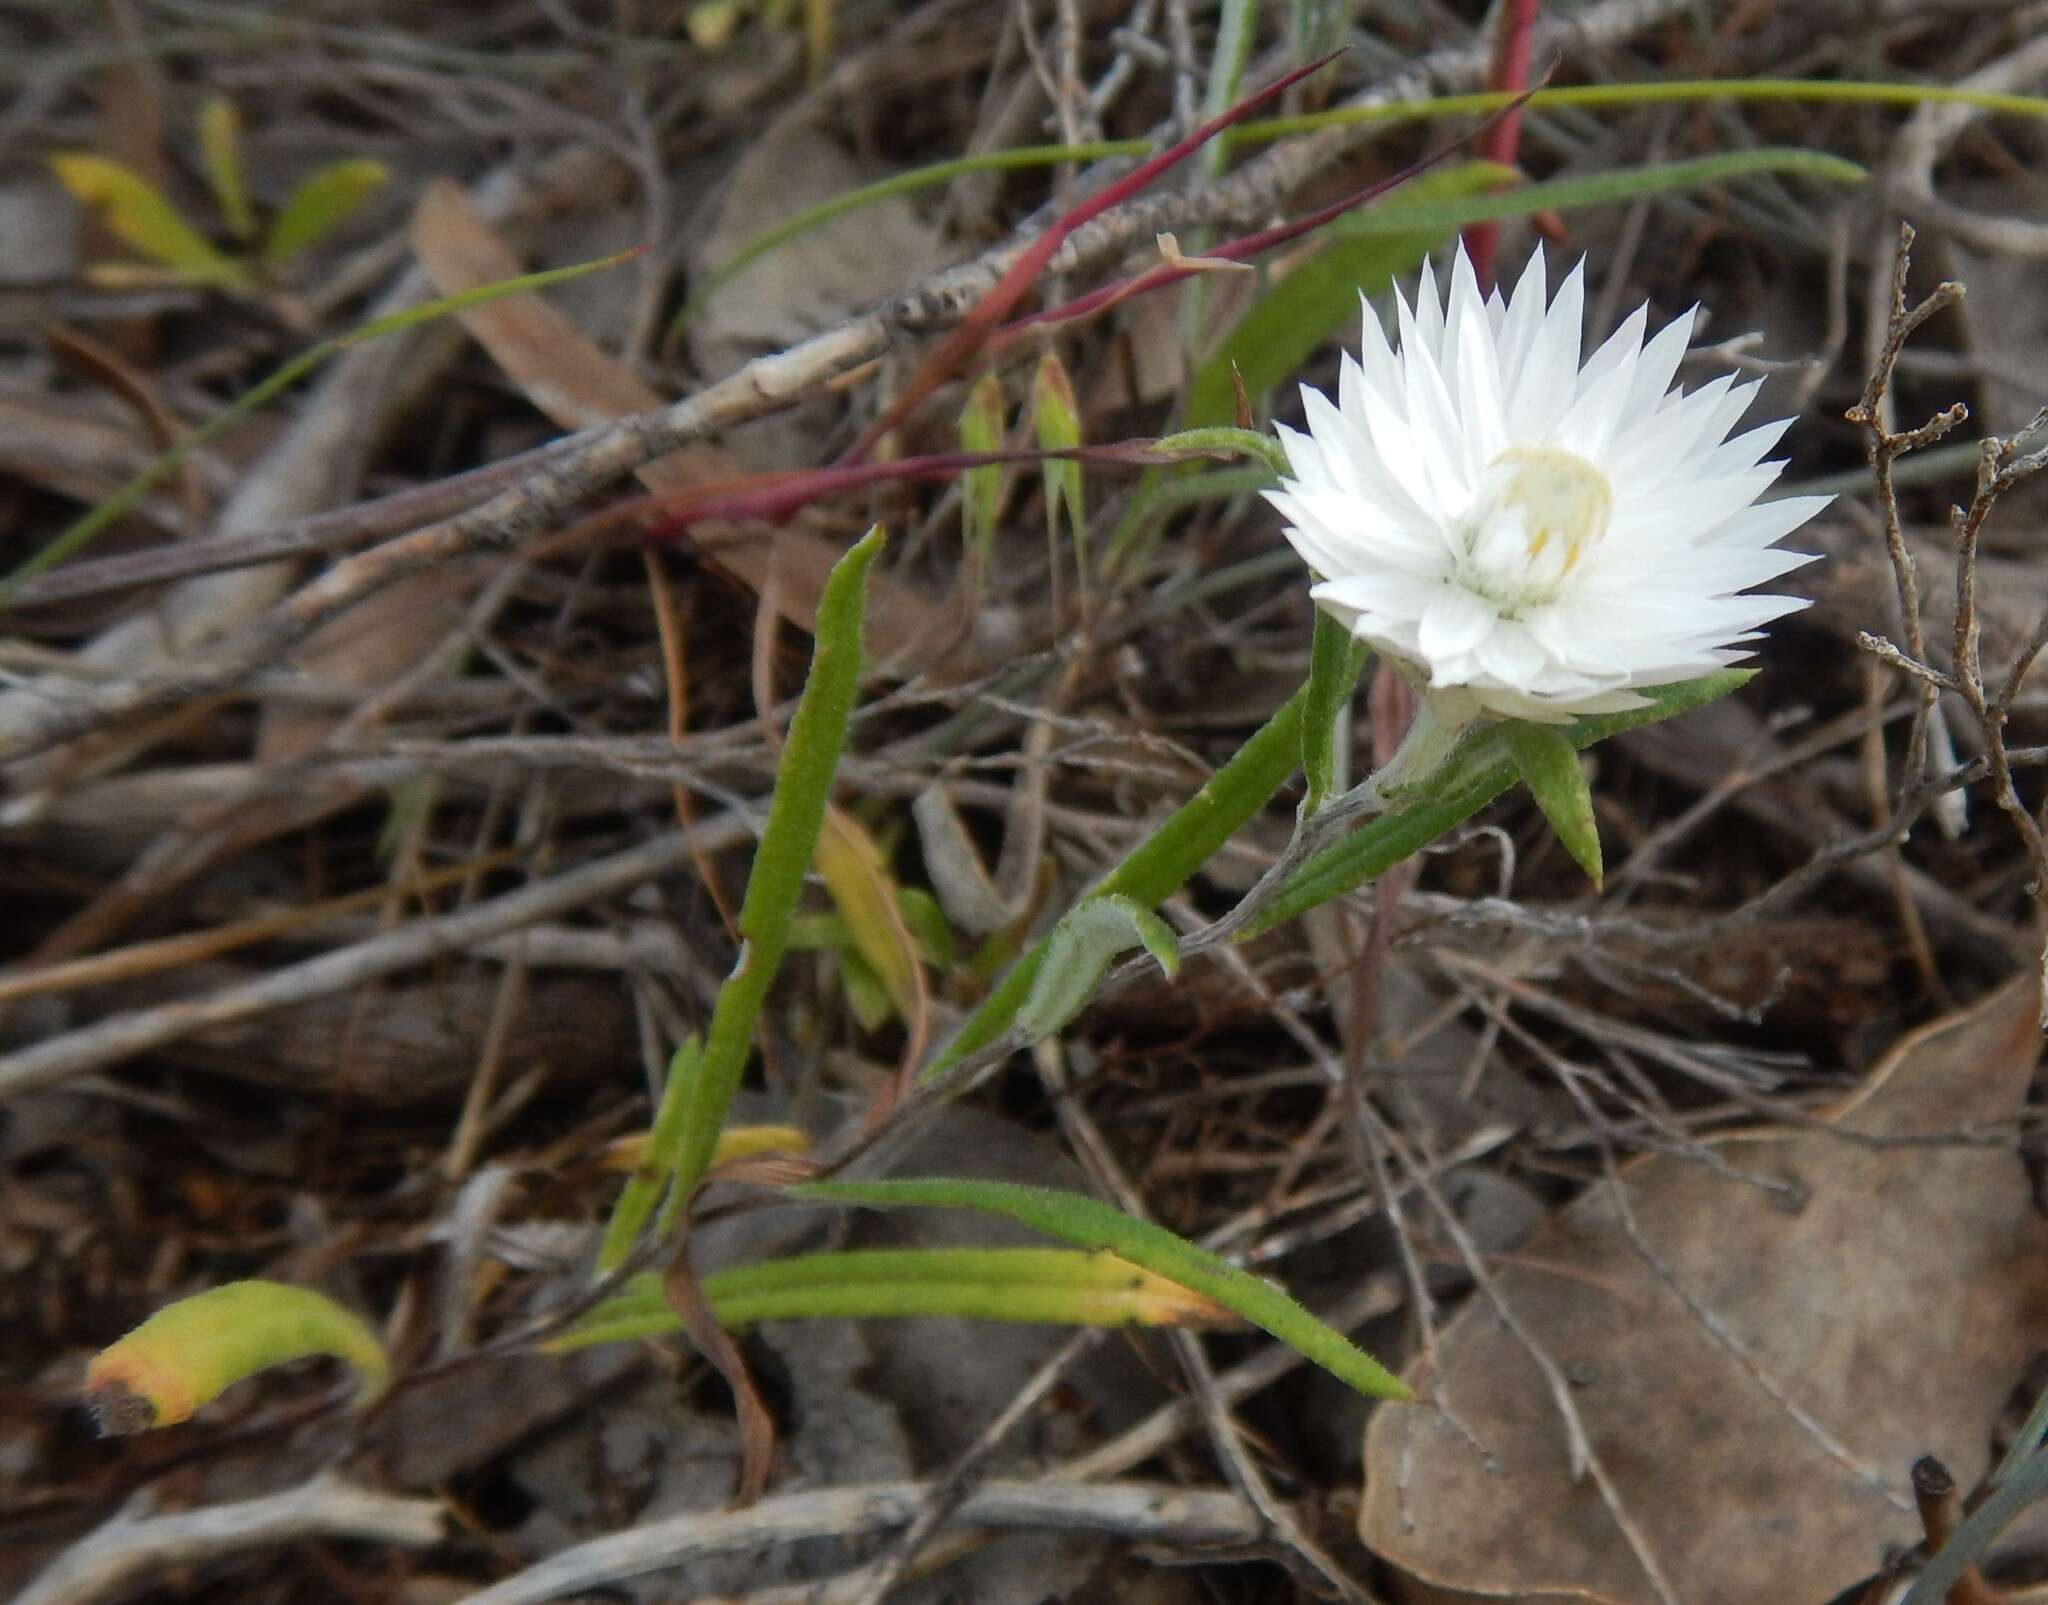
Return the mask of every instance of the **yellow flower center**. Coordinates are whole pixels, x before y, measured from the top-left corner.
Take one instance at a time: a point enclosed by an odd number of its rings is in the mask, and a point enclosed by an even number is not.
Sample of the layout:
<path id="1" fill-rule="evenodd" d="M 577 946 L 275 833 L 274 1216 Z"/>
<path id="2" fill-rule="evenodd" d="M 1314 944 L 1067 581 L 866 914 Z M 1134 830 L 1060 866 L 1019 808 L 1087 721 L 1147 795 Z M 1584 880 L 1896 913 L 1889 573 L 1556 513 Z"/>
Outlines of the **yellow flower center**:
<path id="1" fill-rule="evenodd" d="M 1600 468 L 1574 453 L 1554 446 L 1513 446 L 1492 460 L 1467 525 L 1468 553 L 1467 582 L 1509 611 L 1547 600 L 1607 533 L 1612 510 L 1612 486 Z"/>

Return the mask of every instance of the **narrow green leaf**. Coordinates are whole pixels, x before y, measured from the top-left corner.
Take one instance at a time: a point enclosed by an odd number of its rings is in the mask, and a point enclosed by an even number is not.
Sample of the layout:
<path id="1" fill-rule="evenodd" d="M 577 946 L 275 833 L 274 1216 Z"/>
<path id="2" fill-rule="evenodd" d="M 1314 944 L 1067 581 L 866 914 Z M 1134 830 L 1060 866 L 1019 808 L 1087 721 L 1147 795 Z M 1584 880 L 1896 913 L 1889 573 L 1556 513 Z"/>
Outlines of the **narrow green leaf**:
<path id="1" fill-rule="evenodd" d="M 240 154 L 240 123 L 236 107 L 228 96 L 218 93 L 207 100 L 199 113 L 198 124 L 203 165 L 217 205 L 236 236 L 243 241 L 252 240 L 256 231 L 256 219 L 247 195 Z"/>
<path id="2" fill-rule="evenodd" d="M 117 162 L 90 153 L 76 152 L 53 155 L 48 161 L 62 183 L 80 201 L 96 210 L 107 227 L 128 245 L 192 283 L 228 287 L 246 286 L 246 271 L 189 225 L 168 198 L 134 171 Z"/>
<path id="3" fill-rule="evenodd" d="M 1153 911 L 1128 896 L 1111 893 L 1087 897 L 1068 912 L 1048 935 L 1043 958 L 1016 1022 L 1035 1039 L 1054 1034 L 1072 1020 L 1092 998 L 1112 962 L 1122 953 L 1142 944 L 1169 977 L 1178 973 L 1180 946 L 1170 927 Z"/>
<path id="4" fill-rule="evenodd" d="M 1247 821 L 1259 811 L 1294 770 L 1300 759 L 1300 726 L 1307 693 L 1305 686 L 1275 713 L 1204 786 L 1100 881 L 1093 895 L 1122 894 L 1149 908 L 1168 899 Z M 1031 992 L 1049 945 L 1048 935 L 1019 959 L 923 1074 L 933 1078 L 1001 1036 L 1010 1027 Z"/>
<path id="5" fill-rule="evenodd" d="M 1377 818 L 1308 861 L 1245 933 L 1253 936 L 1366 884 L 1466 820 L 1507 791 L 1518 776 L 1498 730 L 1479 734 L 1469 757 L 1454 764 L 1445 791 Z M 1607 737 L 1692 710 L 1736 690 L 1757 672 L 1750 669 L 1727 669 L 1689 682 L 1643 690 L 1651 705 L 1623 713 L 1586 717 L 1562 727 L 1562 735 L 1579 751 Z"/>
<path id="6" fill-rule="evenodd" d="M 266 268 L 277 269 L 322 239 L 348 219 L 391 176 L 385 164 L 369 158 L 340 160 L 316 171 L 299 184 L 273 221 L 261 253 Z"/>
<path id="7" fill-rule="evenodd" d="M 1577 746 L 1559 727 L 1507 720 L 1499 731 L 1513 765 L 1568 852 L 1598 886 L 1604 881 L 1601 850 L 1589 784 L 1579 761 Z"/>
<path id="8" fill-rule="evenodd" d="M 249 1280 L 225 1284 L 168 1305 L 93 1359 L 86 1373 L 85 1396 L 104 1433 L 130 1433 L 182 1422 L 231 1385 L 272 1366 L 316 1355 L 334 1356 L 350 1365 L 358 1375 L 357 1406 L 372 1404 L 389 1386 L 390 1364 L 380 1341 L 364 1322 L 326 1296 L 312 1290 L 269 1281 Z"/>
<path id="9" fill-rule="evenodd" d="M 1307 791 L 1303 806 L 1304 818 L 1316 814 L 1343 783 L 1338 771 L 1338 723 L 1348 716 L 1355 688 L 1370 649 L 1323 608 L 1315 607 L 1312 630 L 1310 671 L 1302 727 L 1302 752 Z"/>
<path id="10" fill-rule="evenodd" d="M 1108 1252 L 1026 1248 L 857 1249 L 804 1255 L 715 1272 L 703 1278 L 701 1288 L 720 1325 L 736 1329 L 766 1320 L 930 1316 L 1068 1325 L 1213 1327 L 1235 1323 L 1231 1313 L 1215 1301 Z M 560 1353 L 601 1343 L 679 1334 L 684 1328 L 655 1274 L 631 1277 L 619 1294 L 600 1303 L 545 1347 Z"/>
<path id="11" fill-rule="evenodd" d="M 794 1196 L 865 1206 L 962 1208 L 999 1215 L 1078 1247 L 1108 1251 L 1217 1301 L 1368 1396 L 1407 1400 L 1413 1395 L 1400 1379 L 1273 1285 L 1151 1223 L 1130 1217 L 1090 1197 L 1013 1184 L 966 1180 L 924 1179 L 812 1183 L 789 1189 Z"/>
<path id="12" fill-rule="evenodd" d="M 1082 444 L 1081 420 L 1070 380 L 1056 353 L 1046 352 L 1038 364 L 1033 385 L 1033 425 L 1038 447 L 1049 450 L 1066 450 Z M 1042 466 L 1048 537 L 1056 541 L 1062 513 L 1076 549 L 1076 559 L 1085 587 L 1090 573 L 1085 543 L 1086 531 L 1082 486 L 1082 464 L 1072 459 L 1047 459 Z"/>
<path id="13" fill-rule="evenodd" d="M 1396 203 L 1391 199 L 1342 217 L 1322 231 L 1327 245 L 1272 285 L 1198 368 L 1187 389 L 1183 418 L 1190 427 L 1229 424 L 1236 414 L 1232 367 L 1241 371 L 1246 391 L 1256 399 L 1301 370 L 1308 358 L 1340 329 L 1356 325 L 1361 293 L 1374 296 L 1418 266 L 1426 253 L 1447 239 L 1454 226 L 1430 221 L 1409 223 L 1399 230 L 1359 233 L 1356 220 L 1386 214 Z M 1395 193 L 1402 200 L 1458 197 L 1513 181 L 1516 170 L 1493 162 L 1471 162 L 1420 177 Z"/>
<path id="14" fill-rule="evenodd" d="M 640 1161 L 620 1194 L 603 1236 L 596 1263 L 599 1274 L 609 1274 L 625 1261 L 676 1169 L 691 1090 L 701 1064 L 701 1043 L 693 1034 L 676 1049 L 669 1064 L 661 1100 Z"/>
<path id="15" fill-rule="evenodd" d="M 1003 471 L 999 464 L 966 470 L 961 478 L 964 545 L 984 571 L 1000 505 Z M 992 370 L 983 374 L 970 390 L 959 423 L 959 442 L 964 453 L 993 453 L 1004 446 L 1004 399 L 1001 381 Z"/>
<path id="16" fill-rule="evenodd" d="M 0 580 L 0 607 L 14 586 L 78 553 L 108 526 L 137 506 L 154 485 L 238 420 L 280 394 L 331 357 L 352 346 L 507 296 L 537 290 L 620 264 L 638 254 L 638 249 L 595 260 L 499 281 L 381 317 L 340 336 L 321 342 L 291 359 L 152 462 L 116 492 L 91 509 Z"/>
<path id="17" fill-rule="evenodd" d="M 814 657 L 789 732 L 738 921 L 742 944 L 738 960 L 715 1001 L 699 1073 L 693 1078 L 675 1177 L 675 1199 L 687 1198 L 706 1171 L 751 1049 L 758 1014 L 785 952 L 789 930 L 818 841 L 860 680 L 866 576 L 885 539 L 878 525 L 840 559 L 827 578 L 819 606 Z"/>

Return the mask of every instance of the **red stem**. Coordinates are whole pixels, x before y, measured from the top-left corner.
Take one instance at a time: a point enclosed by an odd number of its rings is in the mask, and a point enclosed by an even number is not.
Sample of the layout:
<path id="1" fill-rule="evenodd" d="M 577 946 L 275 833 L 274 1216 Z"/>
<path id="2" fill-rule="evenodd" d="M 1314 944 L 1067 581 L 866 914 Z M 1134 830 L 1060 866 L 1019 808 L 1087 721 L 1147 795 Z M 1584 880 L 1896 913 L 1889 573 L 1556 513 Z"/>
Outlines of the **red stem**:
<path id="1" fill-rule="evenodd" d="M 707 518 L 783 520 L 802 507 L 827 496 L 882 482 L 946 478 L 979 467 L 1061 460 L 1126 467 L 1149 467 L 1214 455 L 1207 451 L 1161 451 L 1149 440 L 1130 441 L 1059 449 L 1019 448 L 985 452 L 944 453 L 780 473 L 630 502 L 615 510 L 623 518 L 642 511 L 658 516 L 643 534 L 649 545 L 673 539 Z"/>
<path id="2" fill-rule="evenodd" d="M 1498 92 L 1522 93 L 1528 86 L 1532 53 L 1532 32 L 1541 0 L 1508 0 L 1500 17 L 1489 87 Z M 1493 260 L 1499 233 L 1499 222 L 1490 221 L 1469 225 L 1464 234 L 1464 245 L 1481 289 L 1491 288 Z M 1482 150 L 1487 158 L 1512 166 L 1518 153 L 1521 113 L 1519 104 L 1495 123 Z"/>
<path id="3" fill-rule="evenodd" d="M 1397 172 L 1320 209 L 1299 218 L 1214 247 L 1204 256 L 1234 261 L 1255 256 L 1312 231 L 1424 173 L 1466 145 L 1496 129 L 1503 119 L 1518 115 L 1527 95 L 1494 113 L 1472 133 L 1444 145 Z M 1095 314 L 1128 298 L 1162 288 L 1194 275 L 1199 269 L 1162 263 L 1137 275 L 1012 322 L 995 331 L 988 343 L 990 351 L 1001 351 L 1028 332 Z"/>
<path id="4" fill-rule="evenodd" d="M 840 459 L 841 467 L 859 462 L 942 383 L 964 367 L 1036 281 L 1063 243 L 1078 229 L 1148 185 L 1154 178 L 1181 162 L 1233 124 L 1246 117 L 1331 61 L 1339 52 L 1333 52 L 1287 74 L 1220 114 L 1101 190 L 1077 203 L 1026 245 L 1004 274 L 977 302 L 916 371 L 893 405 L 864 431 Z"/>

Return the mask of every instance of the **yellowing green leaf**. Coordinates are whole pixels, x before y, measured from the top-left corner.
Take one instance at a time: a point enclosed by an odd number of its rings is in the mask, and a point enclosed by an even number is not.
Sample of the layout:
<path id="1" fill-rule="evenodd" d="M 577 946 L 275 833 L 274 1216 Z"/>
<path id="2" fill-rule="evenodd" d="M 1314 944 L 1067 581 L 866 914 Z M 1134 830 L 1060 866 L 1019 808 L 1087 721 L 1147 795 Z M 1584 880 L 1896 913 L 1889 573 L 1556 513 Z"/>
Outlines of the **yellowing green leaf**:
<path id="1" fill-rule="evenodd" d="M 699 0 L 685 15 L 685 26 L 693 44 L 703 51 L 716 52 L 728 44 L 735 30 L 739 15 L 739 8 L 735 0 Z"/>
<path id="2" fill-rule="evenodd" d="M 1000 1215 L 1075 1246 L 1110 1252 L 1229 1308 L 1368 1396 L 1406 1400 L 1414 1397 L 1408 1386 L 1333 1328 L 1320 1321 L 1279 1288 L 1152 1223 L 1126 1215 L 1092 1197 L 1009 1183 L 944 1179 L 807 1183 L 788 1190 L 795 1196 L 864 1206 L 962 1208 Z"/>
<path id="3" fill-rule="evenodd" d="M 76 152 L 51 156 L 50 165 L 66 188 L 81 202 L 93 208 L 115 236 L 189 283 L 239 287 L 248 281 L 243 269 L 191 227 L 160 191 L 124 165 L 90 153 Z"/>
<path id="4" fill-rule="evenodd" d="M 836 0 L 805 0 L 805 27 L 807 64 L 809 73 L 814 80 L 821 76 L 830 57 L 834 40 Z"/>
<path id="5" fill-rule="evenodd" d="M 854 948 L 899 1014 L 908 1019 L 915 1007 L 918 956 L 899 907 L 897 887 L 870 833 L 857 820 L 838 807 L 828 807 L 812 861 L 847 929 Z"/>
<path id="6" fill-rule="evenodd" d="M 201 150 L 207 176 L 219 209 L 239 240 L 250 241 L 256 236 L 257 222 L 247 194 L 240 156 L 240 120 L 233 102 L 226 95 L 214 95 L 203 105 L 198 121 Z"/>
<path id="7" fill-rule="evenodd" d="M 778 1152 L 801 1154 L 810 1148 L 810 1137 L 802 1129 L 794 1126 L 769 1124 L 731 1127 L 721 1133 L 713 1157 L 713 1166 Z M 601 1164 L 604 1169 L 614 1171 L 636 1171 L 648 1166 L 652 1132 L 643 1132 L 620 1138 L 606 1147 Z"/>
<path id="8" fill-rule="evenodd" d="M 734 1329 L 766 1320 L 832 1317 L 877 1318 L 926 1316 L 1115 1327 L 1136 1325 L 1211 1328 L 1238 1325 L 1238 1318 L 1219 1301 L 1107 1251 L 1030 1248 L 960 1249 L 858 1249 L 803 1255 L 711 1273 L 702 1279 L 702 1292 L 721 1325 Z M 621 1293 L 600 1303 L 546 1347 L 556 1353 L 602 1343 L 681 1333 L 682 1322 L 665 1297 L 659 1276 L 644 1274 L 629 1279 Z"/>
<path id="9" fill-rule="evenodd" d="M 168 1305 L 93 1359 L 86 1372 L 85 1397 L 105 1433 L 129 1433 L 182 1422 L 233 1384 L 271 1366 L 315 1355 L 330 1355 L 348 1363 L 359 1374 L 358 1407 L 374 1402 L 388 1387 L 390 1366 L 380 1341 L 360 1319 L 317 1291 L 273 1282 L 252 1280 L 226 1284 Z"/>
<path id="10" fill-rule="evenodd" d="M 298 186 L 273 222 L 261 256 L 266 267 L 277 268 L 333 231 L 358 209 L 363 202 L 389 179 L 389 170 L 377 160 L 362 158 L 338 161 L 316 171 Z"/>

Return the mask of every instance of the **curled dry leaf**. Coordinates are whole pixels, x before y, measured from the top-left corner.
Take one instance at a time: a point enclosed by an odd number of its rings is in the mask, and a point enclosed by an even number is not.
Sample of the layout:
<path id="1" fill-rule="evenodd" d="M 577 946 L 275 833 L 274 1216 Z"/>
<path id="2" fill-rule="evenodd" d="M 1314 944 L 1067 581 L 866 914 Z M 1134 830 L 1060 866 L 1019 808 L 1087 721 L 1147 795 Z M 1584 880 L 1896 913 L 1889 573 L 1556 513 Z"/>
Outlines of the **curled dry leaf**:
<path id="1" fill-rule="evenodd" d="M 1968 1488 L 1984 1473 L 1993 1420 L 2048 1330 L 2048 1241 L 2017 1152 L 1995 1143 L 1898 1142 L 2008 1121 L 2019 1111 L 2040 1052 L 2035 978 L 2024 974 L 1988 999 L 1904 1038 L 1824 1128 L 1778 1129 L 1715 1142 L 1713 1166 L 1683 1156 L 1655 1155 L 1624 1168 L 1626 1216 L 1611 1185 L 1597 1187 L 1542 1230 L 1495 1280 L 1502 1300 L 1565 1374 L 1589 1437 L 1660 1567 L 1686 1605 L 1820 1604 L 1883 1566 L 1886 1547 L 1919 1539 L 1906 1473 L 1916 1456 L 1936 1453 Z M 1573 1479 L 1564 1427 L 1538 1366 L 1482 1296 L 1441 1331 L 1438 1374 L 1419 1364 L 1408 1376 L 1425 1403 L 1376 1412 L 1367 1431 L 1362 1539 L 1441 1599 L 1443 1595 L 1646 1602 L 1657 1595 L 1591 1478 Z"/>
<path id="2" fill-rule="evenodd" d="M 659 408 L 664 401 L 624 364 L 603 351 L 562 313 L 537 296 L 516 296 L 465 311 L 460 321 L 539 410 L 566 428 L 579 429 Z M 786 526 L 776 530 L 698 531 L 697 543 L 748 587 L 771 593 L 783 617 L 803 630 L 813 630 L 824 583 L 842 548 L 806 530 Z M 412 242 L 424 268 L 444 293 L 454 293 L 521 272 L 520 261 L 482 218 L 460 187 L 444 179 L 426 187 L 413 217 Z M 869 591 L 870 656 L 878 662 L 897 657 L 911 644 L 957 633 L 940 603 L 906 581 L 874 575 Z M 643 484 L 656 492 L 683 491 L 744 476 L 741 466 L 720 445 L 698 441 L 645 465 L 637 473 Z"/>

